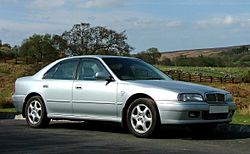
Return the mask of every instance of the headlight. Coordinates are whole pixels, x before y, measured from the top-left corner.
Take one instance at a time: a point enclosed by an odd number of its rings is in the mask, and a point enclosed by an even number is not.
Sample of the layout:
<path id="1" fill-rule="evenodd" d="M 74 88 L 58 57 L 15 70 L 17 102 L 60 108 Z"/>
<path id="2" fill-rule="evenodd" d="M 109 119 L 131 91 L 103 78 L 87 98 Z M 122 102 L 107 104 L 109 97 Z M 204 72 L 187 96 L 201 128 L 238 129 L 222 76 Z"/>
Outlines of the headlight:
<path id="1" fill-rule="evenodd" d="M 181 93 L 183 94 L 179 94 L 178 97 L 178 101 L 191 102 L 201 102 L 205 100 L 203 98 L 202 95 L 199 94 L 185 93 Z"/>
<path id="2" fill-rule="evenodd" d="M 228 102 L 233 102 L 233 96 L 230 94 L 226 94 L 225 97 L 225 101 Z"/>

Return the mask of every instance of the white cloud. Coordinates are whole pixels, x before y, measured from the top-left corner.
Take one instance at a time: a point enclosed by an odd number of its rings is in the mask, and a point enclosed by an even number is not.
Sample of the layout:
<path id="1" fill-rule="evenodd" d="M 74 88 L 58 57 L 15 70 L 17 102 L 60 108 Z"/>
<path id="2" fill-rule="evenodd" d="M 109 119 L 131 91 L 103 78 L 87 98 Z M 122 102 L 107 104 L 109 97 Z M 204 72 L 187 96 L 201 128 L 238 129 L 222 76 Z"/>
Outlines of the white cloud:
<path id="1" fill-rule="evenodd" d="M 132 21 L 134 22 L 131 22 L 133 27 L 134 26 L 141 28 L 154 28 L 152 29 L 161 28 L 170 28 L 177 27 L 181 25 L 181 22 L 180 21 L 176 21 L 160 20 L 154 19 L 144 18 L 146 19 L 141 18 L 143 19 L 139 19 Z"/>
<path id="2" fill-rule="evenodd" d="M 232 25 L 236 25 L 241 28 L 243 28 L 250 27 L 250 20 L 249 16 L 250 16 L 249 14 L 244 14 L 246 15 L 236 16 L 229 16 L 231 15 L 220 17 L 214 17 L 209 19 L 197 21 L 196 23 L 198 26 L 205 27 L 211 27 L 209 26 L 217 27 L 228 26 Z"/>
<path id="3" fill-rule="evenodd" d="M 229 16 L 219 17 L 215 17 L 208 19 L 202 20 L 195 22 L 199 25 L 204 26 L 217 26 L 230 25 L 235 24 L 240 22 L 240 19 L 237 17 L 230 16 L 228 15 Z"/>
<path id="4" fill-rule="evenodd" d="M 123 5 L 123 1 L 121 0 L 88 0 L 84 2 L 79 5 L 80 7 L 85 8 L 105 8 L 118 7 Z"/>
<path id="5" fill-rule="evenodd" d="M 35 0 L 31 2 L 28 6 L 29 8 L 36 9 L 47 9 L 60 7 L 64 5 L 65 3 L 65 1 L 63 0 Z"/>
<path id="6" fill-rule="evenodd" d="M 223 23 L 229 25 L 234 23 L 234 21 L 235 23 L 237 19 L 236 19 L 231 16 L 227 16 L 223 18 L 225 19 L 222 20 Z"/>

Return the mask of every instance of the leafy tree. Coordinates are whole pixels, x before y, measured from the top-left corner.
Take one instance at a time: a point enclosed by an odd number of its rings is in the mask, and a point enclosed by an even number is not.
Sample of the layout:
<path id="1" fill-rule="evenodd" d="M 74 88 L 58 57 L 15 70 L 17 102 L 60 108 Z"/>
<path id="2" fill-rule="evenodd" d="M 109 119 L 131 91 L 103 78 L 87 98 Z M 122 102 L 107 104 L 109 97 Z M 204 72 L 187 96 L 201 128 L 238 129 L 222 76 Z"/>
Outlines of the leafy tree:
<path id="1" fill-rule="evenodd" d="M 5 43 L 6 44 L 1 44 L 0 49 L 0 56 L 3 57 L 7 57 L 11 56 L 11 46 L 9 44 Z"/>
<path id="2" fill-rule="evenodd" d="M 172 62 L 170 58 L 165 57 L 164 56 L 160 62 L 160 64 L 165 65 L 171 66 L 172 64 Z"/>
<path id="3" fill-rule="evenodd" d="M 161 55 L 161 53 L 157 50 L 159 49 L 152 47 L 154 48 L 150 48 L 145 51 L 148 53 L 148 54 L 153 64 L 157 64 L 159 59 L 160 59 Z"/>
<path id="4" fill-rule="evenodd" d="M 125 31 L 118 33 L 116 31 L 99 26 L 95 27 L 90 27 L 90 23 L 82 23 L 78 24 L 75 24 L 71 30 L 70 31 L 66 31 L 62 34 L 62 38 L 67 41 L 67 50 L 66 54 L 75 55 L 82 55 L 99 54 L 120 55 L 129 55 L 130 52 L 133 48 L 126 42 L 127 38 Z"/>
<path id="5" fill-rule="evenodd" d="M 60 58 L 61 57 L 65 57 L 66 54 L 64 53 L 67 53 L 68 50 L 67 41 L 62 38 L 62 36 L 57 35 L 53 35 L 52 40 L 54 49 L 55 47 L 56 49 L 59 53 Z"/>
<path id="6" fill-rule="evenodd" d="M 158 50 L 157 48 L 150 48 L 145 51 L 143 51 L 135 55 L 136 57 L 142 59 L 147 62 L 152 64 L 156 64 L 158 63 L 161 56 L 161 54 Z"/>
<path id="7" fill-rule="evenodd" d="M 49 61 L 58 58 L 58 50 L 57 50 L 53 41 L 53 37 L 49 34 L 41 35 L 35 34 L 28 38 L 29 39 L 24 40 L 20 48 L 20 54 L 23 56 L 35 58 L 39 61 Z"/>

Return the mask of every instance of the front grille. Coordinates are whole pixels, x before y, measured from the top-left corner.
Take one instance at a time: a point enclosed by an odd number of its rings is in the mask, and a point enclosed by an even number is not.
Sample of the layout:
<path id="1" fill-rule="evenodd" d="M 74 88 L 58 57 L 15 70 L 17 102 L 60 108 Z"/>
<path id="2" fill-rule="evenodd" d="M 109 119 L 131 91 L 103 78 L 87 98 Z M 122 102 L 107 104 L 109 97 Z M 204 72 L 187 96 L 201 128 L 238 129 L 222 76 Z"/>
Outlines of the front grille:
<path id="1" fill-rule="evenodd" d="M 206 95 L 206 101 L 210 104 L 215 104 L 213 103 L 217 104 L 220 103 L 224 103 L 225 99 L 225 95 L 224 94 L 216 93 L 209 93 L 207 94 Z"/>
<path id="2" fill-rule="evenodd" d="M 228 113 L 216 113 L 210 114 L 207 112 L 203 112 L 202 115 L 202 119 L 207 120 L 212 120 L 227 119 L 228 117 Z"/>

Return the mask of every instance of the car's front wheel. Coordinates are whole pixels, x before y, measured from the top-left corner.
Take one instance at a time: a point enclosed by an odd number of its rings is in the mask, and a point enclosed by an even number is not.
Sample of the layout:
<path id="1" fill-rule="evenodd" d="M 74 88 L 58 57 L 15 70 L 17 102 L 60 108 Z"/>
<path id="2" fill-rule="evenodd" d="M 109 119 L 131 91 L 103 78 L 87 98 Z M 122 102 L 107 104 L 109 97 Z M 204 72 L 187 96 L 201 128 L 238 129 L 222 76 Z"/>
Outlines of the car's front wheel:
<path id="1" fill-rule="evenodd" d="M 153 100 L 146 98 L 139 98 L 132 102 L 127 111 L 127 126 L 131 133 L 137 137 L 149 137 L 153 135 L 157 128 L 158 127 L 159 119 L 157 111 L 157 108 Z"/>
<path id="2" fill-rule="evenodd" d="M 33 127 L 34 128 L 46 127 L 49 123 L 50 121 L 51 120 L 47 118 L 47 114 L 46 111 L 42 98 L 39 96 L 32 96 L 28 101 L 25 110 L 25 114 L 26 120 L 29 126 Z"/>

